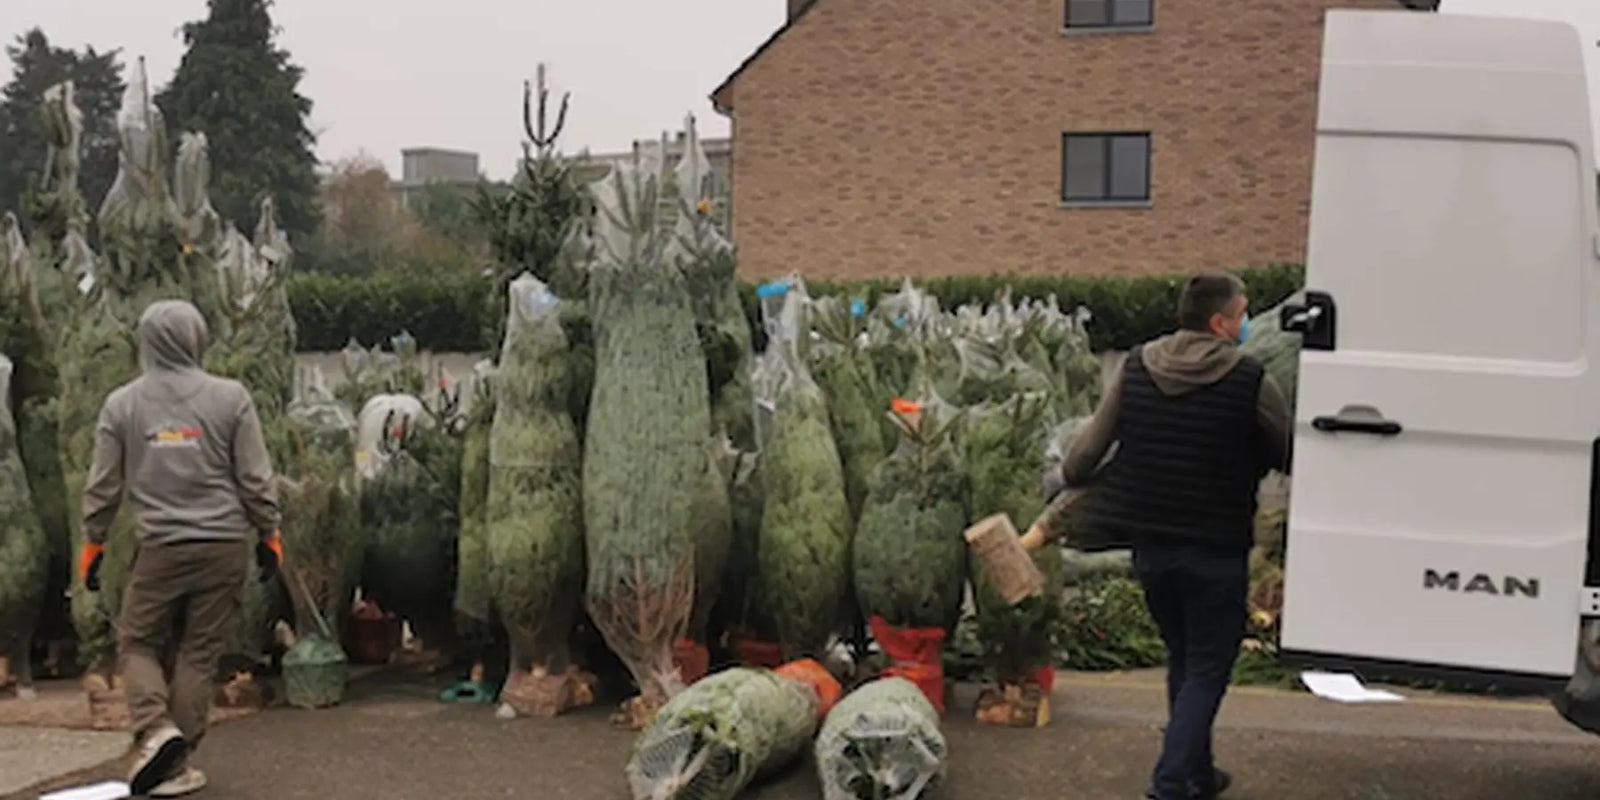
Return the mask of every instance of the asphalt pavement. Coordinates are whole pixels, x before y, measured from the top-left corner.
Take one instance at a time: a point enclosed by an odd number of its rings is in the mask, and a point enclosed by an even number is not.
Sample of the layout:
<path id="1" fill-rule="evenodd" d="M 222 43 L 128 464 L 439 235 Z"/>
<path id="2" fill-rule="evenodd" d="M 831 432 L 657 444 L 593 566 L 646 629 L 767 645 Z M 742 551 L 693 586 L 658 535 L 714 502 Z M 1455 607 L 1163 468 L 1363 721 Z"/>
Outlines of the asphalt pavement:
<path id="1" fill-rule="evenodd" d="M 498 720 L 489 706 L 440 705 L 436 685 L 390 673 L 353 684 L 345 706 L 321 711 L 274 710 L 216 727 L 194 760 L 211 777 L 211 788 L 199 796 L 247 800 L 323 800 L 329 796 L 415 800 L 539 797 L 543 800 L 627 800 L 622 770 L 633 737 L 608 727 L 609 707 L 596 707 L 556 720 Z M 1219 721 L 1215 746 L 1220 762 L 1236 776 L 1233 800 L 1594 800 L 1600 793 L 1600 741 L 1566 725 L 1545 702 L 1412 694 L 1405 704 L 1345 707 L 1293 692 L 1246 688 L 1232 691 Z M 951 750 L 949 780 L 933 800 L 1032 800 L 1140 798 L 1158 747 L 1164 702 L 1159 673 L 1061 676 L 1050 727 L 1034 730 L 996 729 L 971 721 L 971 688 L 960 692 L 943 725 Z M 821 793 L 809 763 L 799 763 L 782 778 L 746 793 L 749 800 L 816 800 Z M 120 775 L 120 763 L 72 776 L 54 786 Z"/>

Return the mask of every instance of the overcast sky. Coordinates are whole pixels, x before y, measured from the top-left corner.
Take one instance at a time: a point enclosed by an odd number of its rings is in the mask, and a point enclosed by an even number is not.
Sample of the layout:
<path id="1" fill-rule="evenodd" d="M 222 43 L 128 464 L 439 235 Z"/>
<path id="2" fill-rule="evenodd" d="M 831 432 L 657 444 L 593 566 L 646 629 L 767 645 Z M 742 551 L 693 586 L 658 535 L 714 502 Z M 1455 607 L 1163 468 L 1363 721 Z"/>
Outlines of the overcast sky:
<path id="1" fill-rule="evenodd" d="M 312 121 L 322 160 L 335 160 L 365 151 L 384 160 L 397 175 L 402 147 L 433 146 L 478 152 L 482 169 L 495 179 L 510 175 L 520 154 L 522 85 L 545 60 L 556 88 L 574 95 L 564 142 L 567 149 L 624 150 L 636 139 L 680 128 L 685 114 L 694 112 L 704 135 L 725 135 L 725 121 L 711 110 L 707 95 L 784 20 L 785 0 L 430 0 L 277 0 L 272 15 L 282 30 L 278 41 L 307 72 L 301 91 L 315 103 Z M 57 46 L 122 48 L 127 64 L 145 55 L 153 84 L 169 81 L 183 54 L 179 26 L 206 13 L 206 0 L 0 0 L 0 37 L 7 45 L 27 29 L 39 25 Z"/>
<path id="2" fill-rule="evenodd" d="M 332 161 L 364 151 L 384 160 L 397 174 L 401 147 L 436 146 L 478 152 L 490 177 L 507 177 L 519 156 L 521 86 L 541 60 L 550 62 L 554 83 L 575 95 L 565 141 L 567 149 L 622 150 L 639 138 L 678 128 L 685 113 L 694 112 L 706 135 L 724 135 L 727 125 L 708 107 L 707 94 L 783 21 L 785 0 L 351 0 L 278 0 L 273 15 L 282 29 L 280 43 L 308 73 L 302 89 L 315 103 L 313 126 L 320 136 L 319 157 Z M 0 0 L 0 38 L 9 43 L 30 26 L 41 26 L 57 45 L 123 49 L 126 61 L 145 55 L 155 85 L 168 81 L 183 53 L 178 27 L 205 14 L 206 0 Z M 1591 86 L 1600 91 L 1600 0 L 1444 0 L 1446 11 L 1554 17 L 1576 22 L 1590 44 Z"/>

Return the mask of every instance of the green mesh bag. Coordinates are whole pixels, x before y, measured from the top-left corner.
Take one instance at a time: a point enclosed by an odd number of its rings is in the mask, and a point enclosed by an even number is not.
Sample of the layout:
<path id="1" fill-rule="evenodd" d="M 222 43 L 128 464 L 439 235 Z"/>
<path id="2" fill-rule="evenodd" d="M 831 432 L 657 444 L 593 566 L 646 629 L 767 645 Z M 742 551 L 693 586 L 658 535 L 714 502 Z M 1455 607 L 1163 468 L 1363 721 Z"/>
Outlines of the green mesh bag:
<path id="1" fill-rule="evenodd" d="M 732 800 L 754 781 L 771 777 L 795 762 L 816 733 L 819 701 L 812 688 L 764 669 L 732 668 L 697 682 L 667 703 L 638 737 L 624 772 L 635 800 Z"/>
<path id="2" fill-rule="evenodd" d="M 348 678 L 348 668 L 346 656 L 341 647 L 319 633 L 298 640 L 282 659 L 282 672 L 287 704 L 304 709 L 326 708 L 341 703 Z"/>
<path id="3" fill-rule="evenodd" d="M 939 785 L 945 777 L 948 752 L 946 742 L 939 728 L 939 715 L 922 691 L 907 679 L 892 677 L 873 681 L 848 694 L 830 711 L 813 746 L 824 800 L 919 800 Z"/>

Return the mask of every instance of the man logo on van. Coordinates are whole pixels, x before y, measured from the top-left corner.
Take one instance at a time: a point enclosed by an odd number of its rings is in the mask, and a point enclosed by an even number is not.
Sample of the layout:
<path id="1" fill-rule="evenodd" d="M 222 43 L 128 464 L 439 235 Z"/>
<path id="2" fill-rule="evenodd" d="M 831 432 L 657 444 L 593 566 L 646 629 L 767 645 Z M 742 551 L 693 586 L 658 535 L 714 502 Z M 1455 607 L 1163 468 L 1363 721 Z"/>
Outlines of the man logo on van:
<path id="1" fill-rule="evenodd" d="M 1442 574 L 1432 569 L 1426 569 L 1423 582 L 1425 590 L 1441 589 L 1452 592 L 1471 593 L 1480 593 L 1508 597 L 1521 595 L 1530 598 L 1538 598 L 1540 590 L 1540 583 L 1538 578 L 1521 579 L 1511 576 L 1505 576 L 1498 581 L 1487 574 L 1479 573 L 1471 576 L 1463 586 L 1461 572 L 1453 571 Z"/>

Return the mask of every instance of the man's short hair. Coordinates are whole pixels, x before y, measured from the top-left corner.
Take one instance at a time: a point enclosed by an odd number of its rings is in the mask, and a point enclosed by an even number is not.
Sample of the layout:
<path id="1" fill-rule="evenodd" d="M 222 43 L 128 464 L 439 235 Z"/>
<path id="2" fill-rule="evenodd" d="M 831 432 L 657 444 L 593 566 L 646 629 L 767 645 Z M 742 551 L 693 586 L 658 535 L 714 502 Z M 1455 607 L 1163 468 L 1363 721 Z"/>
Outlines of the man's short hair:
<path id="1" fill-rule="evenodd" d="M 1245 292 L 1244 282 L 1232 274 L 1222 272 L 1208 272 L 1191 277 L 1184 287 L 1178 303 L 1178 321 L 1181 328 L 1197 331 L 1209 330 L 1210 320 L 1214 315 L 1225 313 L 1230 303 Z"/>

